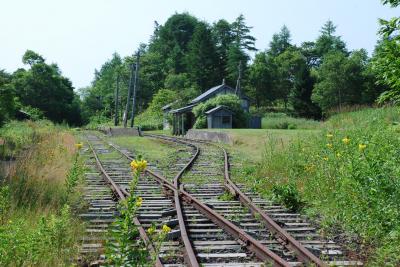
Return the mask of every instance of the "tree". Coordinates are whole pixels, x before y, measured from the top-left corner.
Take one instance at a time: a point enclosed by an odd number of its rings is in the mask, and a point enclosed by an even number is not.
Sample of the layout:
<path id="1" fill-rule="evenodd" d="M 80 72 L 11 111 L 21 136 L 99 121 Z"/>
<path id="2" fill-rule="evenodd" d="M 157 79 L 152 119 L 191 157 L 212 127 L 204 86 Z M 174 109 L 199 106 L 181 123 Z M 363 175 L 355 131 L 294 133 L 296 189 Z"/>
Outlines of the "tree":
<path id="1" fill-rule="evenodd" d="M 347 54 L 346 44 L 342 41 L 340 36 L 336 36 L 334 35 L 336 31 L 336 27 L 331 20 L 329 20 L 322 26 L 321 33 L 321 34 L 317 39 L 315 43 L 315 53 L 317 57 L 321 60 L 326 54 L 332 51 L 338 51 L 342 53 Z"/>
<path id="2" fill-rule="evenodd" d="M 158 52 L 161 56 L 167 67 L 167 72 L 181 73 L 186 71 L 186 65 L 184 61 L 188 48 L 189 43 L 193 35 L 198 22 L 197 18 L 194 17 L 187 13 L 182 13 L 180 14 L 176 13 L 168 19 L 164 25 L 159 25 L 156 29 L 155 37 L 153 37 L 153 42 L 149 46 L 149 52 Z"/>
<path id="3" fill-rule="evenodd" d="M 395 17 L 388 21 L 381 19 L 380 21 L 381 27 L 379 32 L 382 39 L 378 44 L 375 50 L 373 60 L 373 68 L 380 84 L 388 86 L 389 90 L 386 91 L 379 97 L 378 102 L 382 103 L 389 102 L 400 104 L 400 17 Z M 400 5 L 400 0 L 384 0 L 383 3 L 392 5 L 390 7 L 396 7 Z"/>
<path id="4" fill-rule="evenodd" d="M 274 57 L 278 56 L 284 52 L 289 48 L 292 46 L 290 42 L 291 42 L 291 35 L 289 29 L 284 25 L 281 29 L 279 33 L 275 33 L 273 36 L 269 46 L 268 54 Z"/>
<path id="5" fill-rule="evenodd" d="M 216 23 L 213 24 L 212 30 L 212 34 L 216 48 L 216 50 L 218 57 L 218 63 L 217 65 L 218 69 L 219 77 L 227 77 L 226 67 L 228 59 L 228 52 L 229 48 L 232 44 L 235 38 L 234 37 L 231 24 L 225 20 L 221 19 Z"/>
<path id="6" fill-rule="evenodd" d="M 256 54 L 253 63 L 249 68 L 249 73 L 250 95 L 255 101 L 256 106 L 259 107 L 268 103 L 276 99 L 276 93 L 273 88 L 273 79 L 271 69 L 271 63 L 269 62 L 269 58 L 266 52 L 261 52 Z"/>
<path id="7" fill-rule="evenodd" d="M 312 96 L 312 100 L 319 105 L 324 113 L 326 113 L 333 108 L 340 108 L 344 105 L 365 104 L 369 102 L 372 97 L 368 96 L 370 94 L 376 93 L 375 86 L 371 93 L 370 87 L 371 87 L 373 83 L 370 76 L 366 75 L 368 62 L 367 54 L 365 50 L 361 50 L 357 51 L 353 51 L 349 57 L 339 51 L 333 51 L 329 53 L 323 58 L 323 62 L 319 69 L 316 71 L 317 81 Z"/>
<path id="8" fill-rule="evenodd" d="M 227 53 L 227 58 L 226 71 L 227 75 L 228 83 L 234 84 L 238 77 L 239 72 L 238 68 L 240 61 L 242 68 L 242 73 L 246 75 L 247 63 L 250 57 L 246 52 L 252 51 L 256 51 L 255 44 L 255 38 L 249 34 L 252 27 L 246 26 L 244 17 L 242 14 L 231 24 L 232 34 L 234 39 L 232 43 L 229 47 Z"/>
<path id="9" fill-rule="evenodd" d="M 195 31 L 193 35 L 192 39 L 189 44 L 189 49 L 186 58 L 187 71 L 192 81 L 194 81 L 197 85 L 203 92 L 207 90 L 216 84 L 218 80 L 222 80 L 222 77 L 218 77 L 218 71 L 217 66 L 218 62 L 218 58 L 213 40 L 212 39 L 211 31 L 208 26 L 204 23 L 200 22 L 196 27 Z"/>
<path id="10" fill-rule="evenodd" d="M 292 64 L 296 64 L 293 69 L 295 70 L 292 75 L 293 81 L 293 86 L 291 91 L 289 95 L 289 102 L 292 106 L 294 115 L 301 117 L 311 118 L 316 119 L 320 119 L 321 115 L 321 109 L 317 105 L 312 102 L 311 97 L 315 83 L 315 79 L 311 74 L 311 70 L 308 64 L 307 59 L 300 51 L 296 51 L 293 57 L 294 59 Z"/>
<path id="11" fill-rule="evenodd" d="M 12 81 L 12 85 L 16 93 L 20 100 L 22 105 L 29 106 L 36 108 L 44 112 L 45 116 L 51 120 L 57 122 L 61 122 L 65 120 L 70 123 L 80 122 L 80 118 L 71 118 L 69 114 L 77 107 L 74 101 L 75 94 L 74 93 L 72 84 L 70 80 L 62 75 L 61 72 L 56 64 L 47 65 L 42 57 L 29 49 L 23 56 L 23 62 L 30 65 L 30 69 L 26 70 L 22 69 L 17 70 L 13 75 Z M 79 114 L 77 111 L 75 115 Z"/>
<path id="12" fill-rule="evenodd" d="M 255 47 L 255 43 L 256 39 L 251 35 L 250 34 L 250 30 L 253 28 L 246 25 L 245 20 L 243 14 L 240 14 L 238 18 L 231 24 L 232 34 L 234 38 L 234 43 L 241 49 L 245 51 L 258 51 Z"/>
<path id="13" fill-rule="evenodd" d="M 45 60 L 44 59 L 42 56 L 31 50 L 27 50 L 24 54 L 22 60 L 22 61 L 24 64 L 28 64 L 31 66 L 35 64 L 42 63 L 44 63 Z"/>
<path id="14" fill-rule="evenodd" d="M 0 70 L 0 126 L 8 119 L 13 118 L 16 107 L 16 103 L 15 94 L 14 88 L 10 85 L 12 76 L 3 70 Z"/>

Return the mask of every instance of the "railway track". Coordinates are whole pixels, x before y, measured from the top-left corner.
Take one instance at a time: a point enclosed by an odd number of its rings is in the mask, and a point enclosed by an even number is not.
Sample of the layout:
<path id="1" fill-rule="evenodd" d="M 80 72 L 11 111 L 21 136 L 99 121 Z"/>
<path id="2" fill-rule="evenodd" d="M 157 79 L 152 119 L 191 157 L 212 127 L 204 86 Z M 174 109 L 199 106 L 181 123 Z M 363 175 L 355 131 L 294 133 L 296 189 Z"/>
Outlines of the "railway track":
<path id="1" fill-rule="evenodd" d="M 143 198 L 143 204 L 137 215 L 137 226 L 142 228 L 141 235 L 151 250 L 151 245 L 145 231 L 152 223 L 158 225 L 166 224 L 173 228 L 167 239 L 162 245 L 156 266 L 266 266 L 265 263 L 275 266 L 292 266 L 305 265 L 324 266 L 328 264 L 345 265 L 359 265 L 359 262 L 345 261 L 338 246 L 332 242 L 324 241 L 317 235 L 315 230 L 297 214 L 288 213 L 284 208 L 262 199 L 252 192 L 241 193 L 245 190 L 242 185 L 237 186 L 230 181 L 228 159 L 226 152 L 219 147 L 202 142 L 159 136 L 149 136 L 190 148 L 191 154 L 185 159 L 179 159 L 175 165 L 170 167 L 175 175 L 173 179 L 167 179 L 160 174 L 164 171 L 150 165 L 135 190 L 135 194 Z M 95 135 L 90 135 L 87 142 L 94 157 L 88 163 L 90 170 L 87 174 L 87 199 L 89 203 L 89 212 L 80 215 L 89 221 L 87 235 L 84 239 L 83 251 L 87 253 L 101 253 L 103 248 L 104 233 L 116 214 L 116 200 L 123 198 L 128 194 L 129 184 L 131 177 L 129 163 L 134 157 L 133 153 L 105 141 Z M 95 171 L 95 167 L 101 172 Z"/>

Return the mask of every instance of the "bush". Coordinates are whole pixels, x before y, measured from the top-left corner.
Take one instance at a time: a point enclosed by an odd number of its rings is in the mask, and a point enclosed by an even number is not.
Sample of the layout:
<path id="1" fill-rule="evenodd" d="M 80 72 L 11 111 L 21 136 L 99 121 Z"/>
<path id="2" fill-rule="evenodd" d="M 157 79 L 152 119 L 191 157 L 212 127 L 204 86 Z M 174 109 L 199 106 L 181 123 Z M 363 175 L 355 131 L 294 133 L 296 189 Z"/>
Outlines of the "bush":
<path id="1" fill-rule="evenodd" d="M 243 128 L 247 127 L 248 120 L 249 118 L 249 114 L 245 112 L 241 106 L 241 101 L 236 95 L 232 94 L 228 94 L 226 95 L 219 95 L 206 101 L 207 102 L 201 103 L 193 108 L 193 112 L 196 118 L 196 122 L 194 126 L 196 128 L 206 128 L 207 124 L 205 112 L 220 105 L 225 106 L 231 111 L 233 112 L 233 116 L 232 125 L 233 128 Z"/>
<path id="2" fill-rule="evenodd" d="M 283 185 L 275 185 L 272 187 L 272 191 L 276 199 L 292 211 L 296 212 L 300 210 L 303 207 L 304 203 L 301 199 L 300 193 L 299 192 L 297 188 L 294 184 L 285 184 Z"/>

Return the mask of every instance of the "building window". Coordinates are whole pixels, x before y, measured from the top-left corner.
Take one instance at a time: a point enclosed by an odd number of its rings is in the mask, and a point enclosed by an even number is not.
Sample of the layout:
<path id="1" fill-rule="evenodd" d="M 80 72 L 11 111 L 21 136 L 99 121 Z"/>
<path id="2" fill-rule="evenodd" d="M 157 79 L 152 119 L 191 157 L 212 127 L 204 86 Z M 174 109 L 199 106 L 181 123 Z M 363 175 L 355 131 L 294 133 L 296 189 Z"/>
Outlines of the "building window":
<path id="1" fill-rule="evenodd" d="M 222 123 L 225 124 L 229 124 L 230 122 L 230 116 L 223 116 L 222 119 Z"/>

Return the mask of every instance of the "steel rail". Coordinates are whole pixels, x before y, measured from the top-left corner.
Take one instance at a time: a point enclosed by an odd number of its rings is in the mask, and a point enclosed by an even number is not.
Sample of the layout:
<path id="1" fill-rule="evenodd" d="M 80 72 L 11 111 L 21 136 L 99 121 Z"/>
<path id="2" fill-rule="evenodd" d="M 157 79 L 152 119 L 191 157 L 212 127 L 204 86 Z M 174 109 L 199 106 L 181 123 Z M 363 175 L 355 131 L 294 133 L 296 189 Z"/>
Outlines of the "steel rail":
<path id="1" fill-rule="evenodd" d="M 318 266 L 327 266 L 325 263 L 313 254 L 307 249 L 298 241 L 294 238 L 285 230 L 280 226 L 265 212 L 251 201 L 251 199 L 242 192 L 230 178 L 229 163 L 228 153 L 226 151 L 222 146 L 215 144 L 211 142 L 200 140 L 195 140 L 184 138 L 177 138 L 159 135 L 149 135 L 149 136 L 168 139 L 171 140 L 179 140 L 180 143 L 186 143 L 193 146 L 193 145 L 198 148 L 195 144 L 183 141 L 184 140 L 195 142 L 208 144 L 217 147 L 223 151 L 224 155 L 224 184 L 225 188 L 231 192 L 234 196 L 238 198 L 241 203 L 250 209 L 251 213 L 256 217 L 260 217 L 268 229 L 283 246 L 290 250 L 294 252 L 300 261 L 307 264 L 312 264 Z"/>
<path id="2" fill-rule="evenodd" d="M 156 180 L 169 190 L 174 193 L 174 202 L 177 213 L 178 222 L 182 240 L 185 248 L 184 253 L 184 257 L 187 264 L 191 267 L 199 267 L 200 265 L 197 260 L 195 253 L 187 233 L 185 222 L 180 202 L 179 191 L 174 189 L 179 188 L 179 177 L 183 174 L 184 170 L 190 166 L 190 165 L 197 157 L 199 153 L 199 149 L 194 146 L 196 148 L 196 152 L 188 164 L 185 165 L 184 169 L 181 170 L 174 179 L 174 184 L 169 183 L 167 180 L 162 177 L 160 177 L 150 170 L 146 169 L 146 172 L 158 179 Z M 121 150 L 111 143 L 108 144 L 118 151 L 123 155 L 130 160 L 135 160 L 129 155 Z"/>
<path id="3" fill-rule="evenodd" d="M 87 138 L 87 142 L 96 160 L 96 163 L 98 167 L 102 173 L 105 178 L 106 184 L 107 182 L 110 186 L 112 190 L 120 200 L 124 200 L 127 198 L 124 196 L 128 196 L 131 194 L 125 190 L 120 188 L 107 173 L 99 158 L 98 157 L 97 153 L 93 147 L 88 139 Z M 149 250 L 151 254 L 155 255 L 155 266 L 159 267 L 163 267 L 164 266 L 159 257 L 155 251 L 156 251 L 144 228 L 143 227 L 137 217 L 134 217 L 133 220 L 135 225 L 138 229 L 140 235 L 146 246 Z"/>
<path id="4" fill-rule="evenodd" d="M 179 179 L 183 174 L 194 162 L 200 152 L 200 150 L 197 145 L 197 152 L 174 179 L 174 186 L 165 178 L 147 169 L 145 170 L 154 177 L 166 188 L 174 191 L 174 198 L 178 193 L 178 199 L 181 198 L 187 203 L 191 205 L 195 208 L 210 220 L 233 236 L 245 247 L 250 251 L 253 252 L 258 259 L 269 262 L 275 266 L 282 266 L 287 267 L 291 266 L 288 262 L 283 259 L 263 245 L 257 240 L 252 237 L 239 227 L 234 224 L 190 194 L 183 189 L 179 189 Z M 133 158 L 110 143 L 108 144 L 113 147 L 122 154 L 126 156 L 128 159 L 133 160 Z"/>
<path id="5" fill-rule="evenodd" d="M 177 213 L 178 220 L 181 233 L 181 238 L 184 244 L 185 248 L 185 253 L 186 251 L 185 257 L 189 266 L 194 267 L 199 267 L 200 265 L 195 254 L 192 244 L 190 241 L 186 228 L 185 221 L 182 210 L 180 197 L 179 190 L 178 190 L 174 190 L 174 201 Z M 198 147 L 196 147 L 196 152 L 190 160 L 180 172 L 175 176 L 174 181 L 174 188 L 178 189 L 180 184 L 180 178 L 183 174 L 187 168 L 191 166 L 198 156 L 200 151 Z"/>

